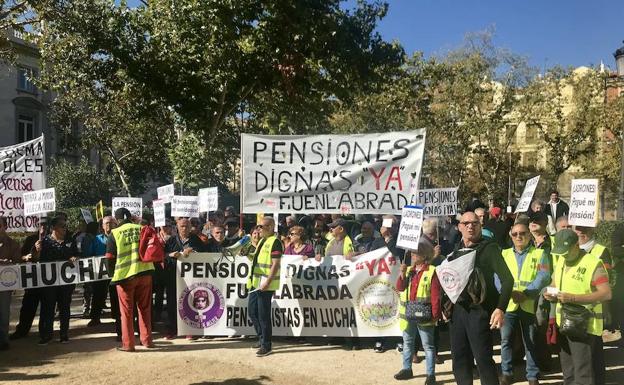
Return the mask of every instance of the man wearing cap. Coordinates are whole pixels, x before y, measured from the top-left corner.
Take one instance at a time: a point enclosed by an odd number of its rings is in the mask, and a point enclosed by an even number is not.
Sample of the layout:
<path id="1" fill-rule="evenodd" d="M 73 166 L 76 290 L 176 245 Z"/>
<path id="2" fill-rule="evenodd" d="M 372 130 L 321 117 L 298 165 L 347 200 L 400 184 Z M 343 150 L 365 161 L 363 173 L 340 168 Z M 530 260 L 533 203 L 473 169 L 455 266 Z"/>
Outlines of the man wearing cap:
<path id="1" fill-rule="evenodd" d="M 458 385 L 473 384 L 473 357 L 476 361 L 482 385 L 499 384 L 498 374 L 493 358 L 493 342 L 491 330 L 502 328 L 504 321 L 504 313 L 507 308 L 513 288 L 514 280 L 503 258 L 500 247 L 492 240 L 483 238 L 479 218 L 472 212 L 466 212 L 461 216 L 459 228 L 463 238 L 448 260 L 452 261 L 461 258 L 468 253 L 475 252 L 474 270 L 465 288 L 453 306 L 451 319 L 450 334 L 452 348 L 453 373 Z M 500 294 L 495 285 L 495 274 L 500 279 Z"/>
<path id="2" fill-rule="evenodd" d="M 226 219 L 224 224 L 225 228 L 225 239 L 223 243 L 223 247 L 227 247 L 233 245 L 241 239 L 240 232 L 240 221 L 238 217 L 230 217 Z"/>
<path id="3" fill-rule="evenodd" d="M 552 237 L 548 233 L 547 229 L 548 223 L 548 219 L 547 215 L 542 212 L 532 212 L 529 217 L 529 228 L 532 238 L 533 243 L 536 248 L 544 250 L 545 255 L 550 256 L 550 252 L 552 247 Z M 552 267 L 552 261 L 548 261 L 551 263 Z"/>
<path id="4" fill-rule="evenodd" d="M 550 283 L 550 269 L 547 257 L 542 250 L 537 248 L 531 244 L 531 237 L 528 226 L 521 224 L 517 224 L 512 227 L 510 234 L 514 247 L 503 250 L 502 255 L 514 279 L 513 290 L 504 317 L 505 321 L 501 329 L 501 364 L 503 375 L 500 381 L 501 385 L 511 385 L 513 377 L 512 351 L 513 347 L 513 333 L 515 326 L 519 324 L 526 353 L 526 378 L 530 385 L 538 385 L 539 370 L 536 364 L 535 335 L 536 328 L 535 307 L 535 301 L 539 296 L 540 291 Z M 501 284 L 497 280 L 497 287 Z"/>
<path id="5" fill-rule="evenodd" d="M 346 221 L 342 218 L 338 218 L 328 225 L 333 236 L 333 237 L 328 243 L 325 250 L 325 257 L 337 255 L 341 255 L 350 260 L 354 251 L 353 242 L 346 232 Z"/>
<path id="6" fill-rule="evenodd" d="M 544 297 L 551 302 L 556 302 L 556 323 L 561 329 L 562 323 L 562 307 L 568 304 L 578 304 L 587 308 L 590 312 L 586 334 L 582 337 L 576 337 L 560 334 L 559 342 L 561 347 L 560 356 L 561 365 L 565 384 L 577 384 L 598 385 L 604 382 L 604 358 L 601 354 L 597 354 L 598 349 L 602 349 L 602 332 L 603 328 L 602 309 L 602 302 L 610 300 L 612 295 L 607 273 L 601 260 L 597 256 L 587 253 L 579 247 L 577 234 L 572 229 L 565 229 L 559 231 L 555 236 L 555 244 L 552 251 L 553 255 L 559 256 L 554 272 L 551 288 L 544 293 Z"/>

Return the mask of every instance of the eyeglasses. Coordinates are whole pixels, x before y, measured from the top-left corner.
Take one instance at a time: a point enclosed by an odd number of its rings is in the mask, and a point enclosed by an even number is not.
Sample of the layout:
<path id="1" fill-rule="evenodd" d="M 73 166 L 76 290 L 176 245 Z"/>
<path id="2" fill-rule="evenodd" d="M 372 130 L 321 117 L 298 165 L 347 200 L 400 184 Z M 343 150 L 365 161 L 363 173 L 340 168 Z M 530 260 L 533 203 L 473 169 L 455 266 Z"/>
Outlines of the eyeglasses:
<path id="1" fill-rule="evenodd" d="M 302 235 L 296 232 L 291 232 L 290 231 L 289 236 L 300 236 Z"/>
<path id="2" fill-rule="evenodd" d="M 467 226 L 472 225 L 474 227 L 480 225 L 480 222 L 478 221 L 462 221 L 464 222 L 460 222 L 460 224 L 467 227 Z"/>
<path id="3" fill-rule="evenodd" d="M 511 232 L 511 236 L 515 238 L 518 237 L 523 237 L 527 236 L 528 233 L 526 232 L 513 232 L 512 234 Z"/>

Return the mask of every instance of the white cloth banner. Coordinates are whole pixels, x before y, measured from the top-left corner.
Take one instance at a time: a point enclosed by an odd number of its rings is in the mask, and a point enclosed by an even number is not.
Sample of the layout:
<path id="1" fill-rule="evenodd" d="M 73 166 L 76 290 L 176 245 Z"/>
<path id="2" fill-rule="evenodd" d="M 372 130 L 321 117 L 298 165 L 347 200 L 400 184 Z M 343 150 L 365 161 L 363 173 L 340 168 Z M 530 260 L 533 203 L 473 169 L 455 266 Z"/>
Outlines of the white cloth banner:
<path id="1" fill-rule="evenodd" d="M 451 301 L 455 303 L 466 286 L 473 271 L 476 257 L 476 251 L 472 250 L 462 255 L 451 261 L 445 259 L 440 265 L 436 267 L 436 273 L 441 286 Z M 461 249 L 460 251 L 467 249 Z"/>
<path id="2" fill-rule="evenodd" d="M 24 211 L 24 215 L 28 216 L 45 214 L 56 210 L 55 205 L 55 189 L 51 188 L 23 193 Z"/>
<path id="3" fill-rule="evenodd" d="M 283 256 L 281 260 L 280 287 L 273 298 L 271 314 L 273 326 L 273 336 L 401 336 L 398 314 L 399 298 L 395 285 L 399 272 L 399 263 L 385 247 L 359 256 L 353 263 L 340 256 L 326 257 L 321 263 L 311 259 L 304 261 L 301 256 Z M 248 317 L 246 280 L 252 264 L 246 257 L 237 257 L 235 262 L 222 261 L 220 253 L 195 253 L 177 261 L 177 297 L 178 333 L 182 335 L 254 335 L 255 331 Z"/>
<path id="4" fill-rule="evenodd" d="M 142 198 L 122 197 L 114 197 L 112 200 L 112 214 L 114 215 L 115 211 L 120 208 L 124 208 L 128 209 L 133 216 L 141 218 L 142 214 L 143 203 Z"/>
<path id="5" fill-rule="evenodd" d="M 199 201 L 197 196 L 177 196 L 177 195 L 172 198 L 171 205 L 171 213 L 172 217 L 184 217 L 195 218 L 199 217 Z"/>
<path id="6" fill-rule="evenodd" d="M 161 200 L 154 200 L 153 203 L 154 221 L 154 225 L 157 227 L 161 227 L 166 225 L 166 219 L 165 202 Z"/>
<path id="7" fill-rule="evenodd" d="M 458 188 L 423 189 L 419 191 L 414 182 L 412 188 L 410 205 L 414 205 L 423 207 L 425 217 L 432 217 L 453 216 L 457 214 L 458 194 Z"/>
<path id="8" fill-rule="evenodd" d="M 402 210 L 402 217 L 397 238 L 396 246 L 406 250 L 417 250 L 420 237 L 423 219 L 423 208 L 419 207 L 412 207 L 404 206 Z"/>
<path id="9" fill-rule="evenodd" d="M 57 286 L 82 283 L 110 279 L 108 268 L 107 262 L 105 256 L 99 256 L 95 257 L 81 258 L 74 263 L 67 261 L 40 263 L 30 263 L 11 265 L 0 265 L 0 291 L 23 289 L 37 288 L 49 286 Z"/>
<path id="10" fill-rule="evenodd" d="M 568 216 L 568 221 L 570 225 L 590 227 L 596 227 L 599 213 L 599 183 L 598 179 L 573 179 L 571 183 L 571 189 L 570 210 Z"/>
<path id="11" fill-rule="evenodd" d="M 0 215 L 6 218 L 9 232 L 37 231 L 39 222 L 39 217 L 24 215 L 23 192 L 38 190 L 45 188 L 45 158 L 44 139 L 43 135 L 33 140 L 6 147 L 0 147 Z"/>
<path id="12" fill-rule="evenodd" d="M 402 207 L 410 202 L 410 183 L 420 179 L 425 142 L 425 128 L 408 132 L 395 132 L 372 134 L 293 136 L 242 135 L 242 212 L 249 213 L 275 212 L 381 214 L 400 214 Z"/>
<path id="13" fill-rule="evenodd" d="M 169 184 L 157 188 L 158 199 L 163 201 L 165 203 L 171 203 L 171 201 L 174 195 L 175 195 L 175 191 L 174 184 Z"/>
<path id="14" fill-rule="evenodd" d="M 212 187 L 208 188 L 204 188 L 200 189 L 198 194 L 199 198 L 199 212 L 205 212 L 216 211 L 218 208 L 218 200 L 219 196 L 217 187 Z"/>
<path id="15" fill-rule="evenodd" d="M 529 208 L 532 200 L 540 178 L 539 174 L 538 176 L 531 178 L 526 181 L 525 187 L 515 211 L 515 213 L 526 212 Z"/>

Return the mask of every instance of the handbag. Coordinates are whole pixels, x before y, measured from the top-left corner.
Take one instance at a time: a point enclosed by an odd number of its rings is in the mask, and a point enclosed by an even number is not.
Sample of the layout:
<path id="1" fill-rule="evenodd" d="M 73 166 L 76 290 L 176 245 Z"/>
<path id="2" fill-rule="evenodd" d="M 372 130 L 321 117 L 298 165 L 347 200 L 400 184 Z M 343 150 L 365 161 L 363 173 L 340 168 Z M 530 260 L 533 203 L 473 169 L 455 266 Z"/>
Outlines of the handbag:
<path id="1" fill-rule="evenodd" d="M 413 321 L 419 323 L 424 323 L 431 322 L 433 318 L 432 311 L 432 306 L 430 302 L 410 301 L 409 288 L 410 288 L 413 274 L 413 270 L 408 277 L 408 283 L 406 296 L 408 300 L 407 301 L 405 313 L 406 319 L 409 321 Z"/>
<path id="2" fill-rule="evenodd" d="M 572 303 L 565 303 L 560 305 L 561 307 L 561 318 L 559 328 L 560 333 L 566 336 L 577 339 L 583 339 L 587 337 L 587 329 L 592 312 L 583 305 Z M 564 272 L 562 267 L 560 283 L 559 287 L 562 289 L 562 284 Z"/>

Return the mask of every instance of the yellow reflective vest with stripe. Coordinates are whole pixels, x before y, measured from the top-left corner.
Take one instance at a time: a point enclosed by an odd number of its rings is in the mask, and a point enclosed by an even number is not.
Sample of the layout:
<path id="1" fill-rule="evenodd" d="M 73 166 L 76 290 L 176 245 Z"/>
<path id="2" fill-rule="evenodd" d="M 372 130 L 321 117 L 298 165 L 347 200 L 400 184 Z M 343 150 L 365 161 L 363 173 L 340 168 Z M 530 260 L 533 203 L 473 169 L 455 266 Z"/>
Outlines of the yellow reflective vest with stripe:
<path id="1" fill-rule="evenodd" d="M 139 224 L 127 223 L 119 227 L 112 230 L 112 234 L 116 243 L 117 252 L 114 275 L 111 281 L 116 282 L 124 280 L 143 272 L 147 271 L 154 270 L 153 263 L 142 262 L 139 255 L 139 243 L 141 227 Z"/>
<path id="2" fill-rule="evenodd" d="M 275 242 L 280 242 L 274 234 L 265 240 L 261 248 L 257 252 L 256 262 L 254 267 L 247 280 L 246 285 L 247 289 L 252 289 L 250 288 L 258 289 L 263 281 L 269 278 L 272 260 L 271 253 Z M 279 261 L 278 264 L 278 269 L 267 290 L 270 291 L 275 291 L 279 288 L 280 280 L 280 276 Z"/>
<path id="3" fill-rule="evenodd" d="M 509 270 L 514 278 L 514 283 L 513 290 L 523 292 L 527 289 L 528 285 L 535 279 L 538 273 L 540 264 L 543 254 L 543 249 L 537 249 L 533 246 L 529 246 L 529 249 L 521 267 L 521 271 L 518 273 L 518 265 L 513 248 L 506 249 L 501 252 Z M 511 312 L 516 311 L 519 307 L 526 312 L 533 314 L 535 313 L 535 300 L 528 298 L 520 304 L 515 303 L 513 300 L 510 300 L 506 311 Z"/>
<path id="4" fill-rule="evenodd" d="M 345 256 L 354 251 L 353 244 L 351 238 L 347 235 L 346 235 L 343 242 L 343 248 L 342 255 Z M 330 250 L 331 245 L 336 241 L 335 238 L 330 240 L 326 246 L 325 251 L 326 256 L 329 249 Z"/>
<path id="5" fill-rule="evenodd" d="M 418 302 L 431 303 L 431 284 L 435 270 L 435 266 L 429 265 L 427 270 L 422 273 L 418 286 L 416 296 L 416 301 Z M 405 317 L 407 303 L 409 299 L 408 295 L 411 283 L 410 273 L 412 270 L 412 266 L 408 266 L 406 273 L 406 288 L 400 293 L 399 316 L 399 326 L 402 331 L 406 330 L 409 321 Z M 428 326 L 434 324 L 433 320 L 432 322 L 422 323 L 418 324 L 422 326 Z"/>
<path id="6" fill-rule="evenodd" d="M 575 266 L 569 267 L 564 273 L 565 265 L 565 258 L 560 257 L 554 271 L 554 282 L 559 291 L 580 295 L 592 293 L 591 284 L 594 272 L 598 266 L 602 265 L 602 261 L 597 257 L 591 254 L 584 254 Z M 592 315 L 589 320 L 587 331 L 591 335 L 602 336 L 603 326 L 602 302 L 592 304 L 581 304 L 590 311 Z M 557 301 L 556 308 L 556 319 L 557 325 L 561 325 L 561 304 Z"/>

